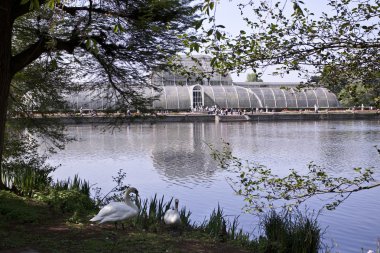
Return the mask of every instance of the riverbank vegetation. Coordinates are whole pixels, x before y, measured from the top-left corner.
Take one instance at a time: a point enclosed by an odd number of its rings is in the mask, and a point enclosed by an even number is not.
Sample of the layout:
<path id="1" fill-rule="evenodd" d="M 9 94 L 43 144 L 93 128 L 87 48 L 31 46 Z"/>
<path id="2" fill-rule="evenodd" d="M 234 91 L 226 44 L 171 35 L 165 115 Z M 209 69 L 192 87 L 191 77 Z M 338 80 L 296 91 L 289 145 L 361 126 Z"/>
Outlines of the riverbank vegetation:
<path id="1" fill-rule="evenodd" d="M 139 200 L 140 214 L 135 218 L 125 222 L 125 230 L 116 230 L 113 224 L 103 225 L 90 224 L 88 220 L 97 212 L 98 208 L 95 200 L 90 198 L 88 183 L 77 178 L 53 184 L 42 191 L 36 189 L 31 196 L 26 195 L 20 196 L 9 191 L 0 191 L 0 250 L 8 250 L 15 252 L 27 249 L 31 249 L 42 252 L 210 252 L 317 252 L 321 245 L 321 228 L 313 217 L 304 216 L 299 213 L 277 213 L 273 211 L 264 216 L 259 228 L 264 232 L 259 236 L 254 236 L 244 232 L 239 228 L 237 218 L 231 221 L 226 218 L 221 207 L 214 210 L 209 217 L 199 224 L 191 221 L 191 212 L 184 207 L 180 211 L 182 224 L 176 228 L 166 226 L 163 222 L 163 215 L 172 205 L 173 199 L 166 201 L 164 197 L 159 198 L 156 194 L 151 199 Z"/>
<path id="2" fill-rule="evenodd" d="M 213 159 L 218 162 L 220 167 L 234 173 L 236 177 L 231 177 L 228 179 L 231 186 L 237 194 L 243 196 L 246 203 L 245 208 L 247 212 L 262 212 L 268 209 L 275 209 L 279 207 L 288 208 L 296 208 L 310 199 L 317 196 L 326 199 L 322 203 L 322 208 L 329 210 L 333 210 L 348 198 L 353 193 L 374 188 L 379 187 L 380 183 L 374 179 L 375 168 L 354 167 L 352 177 L 343 177 L 338 175 L 334 175 L 325 168 L 317 165 L 312 162 L 307 165 L 307 169 L 305 173 L 292 169 L 283 176 L 277 174 L 263 164 L 243 160 L 233 155 L 232 149 L 229 143 L 225 142 L 221 150 L 216 149 L 213 145 L 209 145 Z M 376 151 L 380 154 L 380 150 L 375 146 Z"/>
<path id="3" fill-rule="evenodd" d="M 9 120 L 14 109 L 20 116 L 34 110 L 36 105 L 45 109 L 60 100 L 61 84 L 73 84 L 73 80 L 86 79 L 85 86 L 106 89 L 112 99 L 118 99 L 121 108 L 132 106 L 143 109 L 149 102 L 134 91 L 129 85 L 154 88 L 147 82 L 150 70 L 167 67 L 166 60 L 186 47 L 197 53 L 200 48 L 199 36 L 186 35 L 191 28 L 202 29 L 205 35 L 202 41 L 210 46 L 205 51 L 214 56 L 211 64 L 222 72 L 252 70 L 257 71 L 268 66 L 281 64 L 278 74 L 302 70 L 304 66 L 314 66 L 317 74 L 324 74 L 324 79 L 333 81 L 329 88 L 347 92 L 346 98 L 356 104 L 368 100 L 369 105 L 379 106 L 379 40 L 373 33 L 379 32 L 379 23 L 368 26 L 367 22 L 378 19 L 380 9 L 370 3 L 358 2 L 356 8 L 351 8 L 353 1 L 328 1 L 331 10 L 341 14 L 333 17 L 322 16 L 316 21 L 301 1 L 293 1 L 293 16 L 283 15 L 283 5 L 270 6 L 264 3 L 257 7 L 255 0 L 240 8 L 249 8 L 263 23 L 244 19 L 254 32 L 240 31 L 238 37 L 228 37 L 215 20 L 215 0 L 205 0 L 202 10 L 208 14 L 206 19 L 199 19 L 196 6 L 190 1 L 131 1 L 122 6 L 112 0 L 109 4 L 93 6 L 91 1 L 66 6 L 59 1 L 30 0 L 30 1 L 0 0 L 0 8 L 5 15 L 0 15 L 0 66 L 4 69 L 0 81 L 0 250 L 14 250 L 32 248 L 42 252 L 244 252 L 316 252 L 321 246 L 321 230 L 315 218 L 305 217 L 296 212 L 268 213 L 261 222 L 262 235 L 254 238 L 238 229 L 238 220 L 228 221 L 219 207 L 201 224 L 191 223 L 191 212 L 181 209 L 182 225 L 177 234 L 165 227 L 162 222 L 162 214 L 172 204 L 156 197 L 142 201 L 140 215 L 127 223 L 126 231 L 115 230 L 112 225 L 98 226 L 89 224 L 88 220 L 104 202 L 112 199 L 105 197 L 91 199 L 89 183 L 77 178 L 63 182 L 53 182 L 50 174 L 55 168 L 45 163 L 46 157 L 37 152 L 42 142 L 52 147 L 61 148 L 66 140 L 62 134 L 62 126 L 44 123 L 38 124 L 24 117 L 11 126 Z M 265 211 L 262 202 L 253 202 L 254 199 L 287 200 L 292 199 L 298 201 L 320 193 L 318 189 L 328 192 L 349 193 L 380 186 L 377 184 L 365 185 L 372 181 L 372 170 L 356 168 L 360 175 L 352 180 L 332 177 L 316 166 L 310 166 L 310 174 L 305 177 L 294 171 L 281 179 L 262 166 L 251 166 L 249 172 L 262 174 L 258 181 L 241 169 L 244 165 L 239 158 L 228 157 L 221 161 L 232 160 L 240 177 L 238 192 L 247 196 L 248 204 L 256 210 Z M 257 190 L 267 189 L 269 184 L 272 190 L 269 195 L 257 197 Z M 208 19 L 213 24 L 210 29 L 203 28 L 201 22 Z M 275 23 L 267 22 L 268 14 Z M 346 40 L 336 40 L 346 34 Z M 348 81 L 358 85 L 350 87 Z M 359 94 L 365 100 L 358 100 Z M 310 76 L 305 68 L 305 76 Z M 313 50 L 304 50 L 312 46 Z"/>

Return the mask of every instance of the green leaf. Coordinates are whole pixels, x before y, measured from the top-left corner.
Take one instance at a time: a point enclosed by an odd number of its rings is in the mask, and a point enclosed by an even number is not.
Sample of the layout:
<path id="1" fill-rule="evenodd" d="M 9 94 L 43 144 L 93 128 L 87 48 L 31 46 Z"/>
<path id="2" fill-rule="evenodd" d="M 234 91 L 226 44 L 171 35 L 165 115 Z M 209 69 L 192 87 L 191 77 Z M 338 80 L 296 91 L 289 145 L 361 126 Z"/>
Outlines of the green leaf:
<path id="1" fill-rule="evenodd" d="M 213 10 L 214 6 L 215 5 L 213 1 L 211 3 L 210 1 L 209 8 L 211 10 Z"/>
<path id="2" fill-rule="evenodd" d="M 220 42 L 220 40 L 222 36 L 222 35 L 217 29 L 215 33 L 217 40 L 219 40 Z"/>
<path id="3" fill-rule="evenodd" d="M 40 5 L 39 0 L 32 0 L 30 7 L 30 9 L 39 9 L 40 7 Z"/>
<path id="4" fill-rule="evenodd" d="M 89 49 L 91 48 L 91 40 L 89 39 L 87 39 L 85 43 L 86 44 L 86 48 Z"/>
<path id="5" fill-rule="evenodd" d="M 50 0 L 50 2 L 49 0 L 47 4 L 48 8 L 53 9 L 55 6 L 55 0 Z"/>
<path id="6" fill-rule="evenodd" d="M 113 30 L 115 34 L 116 33 L 119 31 L 119 26 L 117 25 L 119 24 L 115 25 Z"/>

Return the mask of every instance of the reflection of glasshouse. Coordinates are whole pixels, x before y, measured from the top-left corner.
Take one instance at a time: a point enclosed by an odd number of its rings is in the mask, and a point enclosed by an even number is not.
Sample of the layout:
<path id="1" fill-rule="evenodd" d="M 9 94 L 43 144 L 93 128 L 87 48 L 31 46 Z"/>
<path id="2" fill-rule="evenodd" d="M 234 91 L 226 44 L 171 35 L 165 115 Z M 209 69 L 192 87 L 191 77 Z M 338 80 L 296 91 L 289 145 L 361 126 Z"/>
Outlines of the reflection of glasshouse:
<path id="1" fill-rule="evenodd" d="M 340 106 L 336 96 L 325 88 L 305 88 L 301 90 L 297 89 L 298 83 L 277 83 L 255 82 L 233 82 L 229 74 L 223 75 L 213 72 L 210 66 L 210 57 L 206 56 L 196 56 L 197 63 L 190 59 L 185 57 L 181 57 L 181 62 L 193 75 L 188 77 L 170 72 L 155 72 L 152 76 L 152 83 L 161 88 L 160 92 L 150 89 L 144 89 L 145 96 L 149 97 L 156 96 L 158 99 L 153 102 L 152 109 L 163 110 L 184 111 L 193 108 L 204 108 L 208 107 L 249 109 L 252 108 L 314 108 L 314 106 L 321 108 L 334 108 Z M 110 105 L 98 97 L 81 95 L 73 96 L 68 101 L 72 108 L 97 109 L 105 109 L 105 104 Z M 199 77 L 198 73 L 207 73 L 206 77 Z"/>
<path id="2" fill-rule="evenodd" d="M 146 95 L 159 95 L 159 99 L 153 102 L 153 108 L 160 108 L 168 110 L 184 110 L 189 108 L 218 106 L 220 108 L 312 108 L 316 105 L 320 108 L 330 108 L 339 107 L 339 103 L 335 95 L 324 88 L 308 89 L 297 90 L 298 83 L 276 83 L 254 82 L 232 82 L 230 75 L 223 76 L 219 74 L 213 74 L 207 78 L 199 79 L 193 78 L 187 79 L 182 76 L 168 72 L 154 73 L 152 80 L 154 84 L 161 86 L 162 90 L 160 94 L 152 91 Z M 191 60 L 187 58 L 182 58 L 182 63 L 189 68 L 196 66 L 202 73 L 212 73 L 209 62 L 210 58 L 206 56 L 197 56 L 198 64 L 196 64 Z"/>

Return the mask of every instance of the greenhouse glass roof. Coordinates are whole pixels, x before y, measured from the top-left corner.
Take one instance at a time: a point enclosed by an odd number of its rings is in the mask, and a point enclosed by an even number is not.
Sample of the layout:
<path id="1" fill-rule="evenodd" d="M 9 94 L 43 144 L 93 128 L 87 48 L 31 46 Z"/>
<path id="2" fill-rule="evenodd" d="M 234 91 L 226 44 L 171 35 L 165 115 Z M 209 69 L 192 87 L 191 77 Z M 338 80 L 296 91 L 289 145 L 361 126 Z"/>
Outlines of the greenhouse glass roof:
<path id="1" fill-rule="evenodd" d="M 337 97 L 331 92 L 325 88 L 321 87 L 317 88 L 299 88 L 300 83 L 260 82 L 232 82 L 232 77 L 228 74 L 221 74 L 213 71 L 210 65 L 211 58 L 207 56 L 196 56 L 195 60 L 181 56 L 179 61 L 189 72 L 191 76 L 186 76 L 173 72 L 165 71 L 152 73 L 152 84 L 160 89 L 160 92 L 150 88 L 143 89 L 143 95 L 148 98 L 157 98 L 151 105 L 151 109 L 186 111 L 196 107 L 241 108 L 312 108 L 316 106 L 320 108 L 331 108 L 340 107 Z M 75 108 L 102 109 L 111 108 L 117 103 L 108 96 L 102 96 L 98 94 L 82 93 L 73 94 L 67 98 L 70 107 Z"/>

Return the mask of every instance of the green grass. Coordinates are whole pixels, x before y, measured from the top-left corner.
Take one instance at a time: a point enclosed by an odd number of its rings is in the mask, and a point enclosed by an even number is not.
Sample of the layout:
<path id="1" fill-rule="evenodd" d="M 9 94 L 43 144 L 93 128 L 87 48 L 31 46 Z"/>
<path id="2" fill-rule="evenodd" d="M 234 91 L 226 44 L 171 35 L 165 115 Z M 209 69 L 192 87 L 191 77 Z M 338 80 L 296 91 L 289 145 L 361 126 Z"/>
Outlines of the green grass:
<path id="1" fill-rule="evenodd" d="M 24 198 L 11 193 L 6 191 L 0 191 L 0 224 L 9 223 L 14 223 L 14 222 L 23 224 L 28 223 L 38 223 L 46 219 L 49 213 L 48 209 L 46 204 L 38 201 L 34 201 L 28 198 Z"/>
<path id="2" fill-rule="evenodd" d="M 160 218 L 170 201 L 166 203 L 163 198 L 159 199 L 155 198 L 145 202 L 147 207 L 145 214 L 149 214 L 156 219 L 152 224 L 159 224 L 159 230 L 141 228 L 139 224 L 132 220 L 125 223 L 127 229 L 123 230 L 114 228 L 113 224 L 103 225 L 93 225 L 88 222 L 78 223 L 67 222 L 73 213 L 56 210 L 46 203 L 28 198 L 19 197 L 12 193 L 0 190 L 0 251 L 5 250 L 11 251 L 29 248 L 41 252 L 148 252 L 247 252 L 244 248 L 227 243 L 220 243 L 201 230 L 185 229 L 179 234 L 175 234 L 161 223 Z M 90 211 L 85 216 L 87 221 L 95 211 Z"/>
<path id="3" fill-rule="evenodd" d="M 315 216 L 298 212 L 289 213 L 285 212 L 279 213 L 273 211 L 264 216 L 262 220 L 263 236 L 250 241 L 249 235 L 238 229 L 239 225 L 237 217 L 230 222 L 226 217 L 219 205 L 201 225 L 190 224 L 190 212 L 183 208 L 181 212 L 182 224 L 173 234 L 173 229 L 165 225 L 162 220 L 165 211 L 171 207 L 173 199 L 166 201 L 163 197 L 159 198 L 155 197 L 140 202 L 141 209 L 140 214 L 137 218 L 125 222 L 125 230 L 115 229 L 113 224 L 99 225 L 91 224 L 87 221 L 96 213 L 93 202 L 89 197 L 77 190 L 54 190 L 46 195 L 38 195 L 39 200 L 19 196 L 6 191 L 0 191 L 0 251 L 30 248 L 42 252 L 232 252 L 279 253 L 283 252 L 302 253 L 317 253 L 320 245 L 321 232 Z"/>

